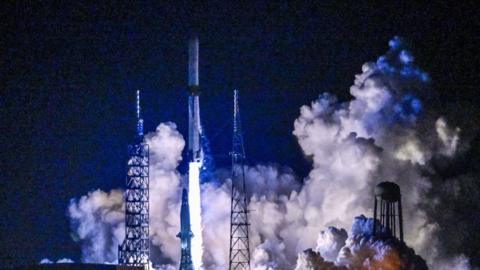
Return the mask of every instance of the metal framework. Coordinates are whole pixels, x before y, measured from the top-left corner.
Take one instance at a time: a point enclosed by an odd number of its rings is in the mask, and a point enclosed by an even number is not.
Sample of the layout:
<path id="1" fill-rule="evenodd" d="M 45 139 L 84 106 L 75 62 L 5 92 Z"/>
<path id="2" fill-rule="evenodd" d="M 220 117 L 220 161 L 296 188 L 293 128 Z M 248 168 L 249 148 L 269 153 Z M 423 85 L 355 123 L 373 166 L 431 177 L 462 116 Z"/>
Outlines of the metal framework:
<path id="1" fill-rule="evenodd" d="M 231 204 L 230 248 L 229 265 L 229 270 L 246 269 L 250 269 L 249 235 L 248 230 L 249 225 L 248 220 L 248 212 L 246 194 L 246 189 L 244 165 L 245 161 L 245 152 L 243 142 L 243 138 L 241 130 L 241 125 L 238 98 L 238 90 L 234 90 L 234 106 L 233 129 L 233 148 L 231 153 L 232 161 L 232 177 Z"/>
<path id="2" fill-rule="evenodd" d="M 384 237 L 398 237 L 402 242 L 404 237 L 403 226 L 403 221 L 401 201 L 401 195 L 399 186 L 397 184 L 390 182 L 382 182 L 375 187 L 374 217 L 373 231 L 373 235 Z M 380 224 L 378 224 L 377 218 L 379 218 Z"/>
<path id="3" fill-rule="evenodd" d="M 118 250 L 119 264 L 131 266 L 142 266 L 146 269 L 148 269 L 150 253 L 149 230 L 149 146 L 144 140 L 143 125 L 143 121 L 140 110 L 140 91 L 137 90 L 137 129 L 135 141 L 134 145 L 129 145 L 128 150 L 129 159 L 127 163 L 126 188 L 125 195 L 125 241 L 120 245 Z"/>

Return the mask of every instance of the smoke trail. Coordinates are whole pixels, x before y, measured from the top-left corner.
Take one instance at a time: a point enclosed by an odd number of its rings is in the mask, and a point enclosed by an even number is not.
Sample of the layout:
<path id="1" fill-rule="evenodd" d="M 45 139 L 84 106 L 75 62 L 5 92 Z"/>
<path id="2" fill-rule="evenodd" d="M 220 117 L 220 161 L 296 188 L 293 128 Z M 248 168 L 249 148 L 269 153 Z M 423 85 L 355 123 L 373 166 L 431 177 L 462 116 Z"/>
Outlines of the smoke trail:
<path id="1" fill-rule="evenodd" d="M 196 238 L 192 242 L 192 262 L 195 269 L 203 269 L 202 261 L 203 253 L 202 219 L 200 185 L 200 171 L 202 167 L 202 162 L 189 162 L 189 190 L 188 194 L 189 198 L 190 211 L 191 227 L 194 238 Z"/>

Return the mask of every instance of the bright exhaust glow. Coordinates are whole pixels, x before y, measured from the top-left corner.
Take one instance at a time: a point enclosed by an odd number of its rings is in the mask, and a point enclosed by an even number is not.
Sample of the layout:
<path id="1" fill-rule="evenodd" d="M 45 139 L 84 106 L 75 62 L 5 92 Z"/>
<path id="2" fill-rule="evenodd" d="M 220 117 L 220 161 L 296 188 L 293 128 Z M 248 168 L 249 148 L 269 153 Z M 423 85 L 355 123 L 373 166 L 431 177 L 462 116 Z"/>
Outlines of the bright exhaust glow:
<path id="1" fill-rule="evenodd" d="M 200 172 L 202 165 L 202 161 L 198 161 L 194 162 L 189 162 L 189 191 L 188 193 L 190 209 L 190 215 L 191 227 L 193 235 L 192 242 L 192 259 L 193 265 L 195 270 L 199 270 L 202 269 L 203 241 L 202 236 L 201 213 L 200 184 Z"/>

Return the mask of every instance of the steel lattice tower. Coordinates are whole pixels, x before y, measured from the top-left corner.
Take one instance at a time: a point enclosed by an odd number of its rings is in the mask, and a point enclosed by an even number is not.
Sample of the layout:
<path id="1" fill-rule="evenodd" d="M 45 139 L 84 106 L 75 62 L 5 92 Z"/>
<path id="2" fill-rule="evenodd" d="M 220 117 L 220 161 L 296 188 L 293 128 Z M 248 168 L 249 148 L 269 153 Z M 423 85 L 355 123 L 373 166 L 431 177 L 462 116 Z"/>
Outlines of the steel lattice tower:
<path id="1" fill-rule="evenodd" d="M 248 232 L 248 214 L 246 194 L 246 189 L 244 165 L 245 161 L 245 154 L 241 129 L 241 125 L 238 98 L 238 90 L 234 90 L 234 106 L 233 129 L 233 148 L 231 153 L 232 159 L 232 176 L 231 211 L 230 244 L 229 270 L 244 269 L 250 269 L 249 233 Z"/>
<path id="2" fill-rule="evenodd" d="M 149 145 L 144 141 L 143 124 L 143 119 L 141 118 L 140 103 L 140 91 L 137 90 L 137 101 L 136 105 L 137 123 L 137 130 L 134 144 L 128 146 L 128 152 L 129 158 L 127 164 L 126 186 L 125 197 L 125 240 L 119 247 L 119 264 L 133 266 L 143 266 L 148 269 L 150 253 L 149 232 Z"/>

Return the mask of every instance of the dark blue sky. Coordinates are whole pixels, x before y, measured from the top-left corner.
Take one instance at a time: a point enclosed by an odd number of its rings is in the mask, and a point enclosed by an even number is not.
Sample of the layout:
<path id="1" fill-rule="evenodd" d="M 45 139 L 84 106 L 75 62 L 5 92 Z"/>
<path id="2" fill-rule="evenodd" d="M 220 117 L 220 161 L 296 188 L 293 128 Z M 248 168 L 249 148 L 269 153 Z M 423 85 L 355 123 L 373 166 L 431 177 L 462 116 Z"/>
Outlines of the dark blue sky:
<path id="1" fill-rule="evenodd" d="M 134 97 L 136 88 L 142 90 L 146 132 L 150 132 L 162 121 L 174 121 L 186 136 L 187 104 L 186 77 L 186 39 L 190 32 L 198 32 L 200 39 L 200 72 L 202 119 L 214 153 L 220 156 L 217 162 L 221 165 L 226 162 L 220 157 L 229 151 L 232 89 L 241 90 L 241 107 L 247 154 L 251 162 L 272 162 L 292 167 L 301 179 L 309 172 L 309 161 L 304 158 L 291 132 L 301 105 L 308 104 L 324 91 L 332 92 L 342 99 L 349 99 L 348 88 L 364 62 L 374 60 L 386 51 L 388 40 L 399 34 L 409 43 L 417 63 L 432 76 L 432 92 L 425 96 L 427 106 L 431 106 L 453 118 L 470 137 L 478 136 L 479 102 L 476 91 L 479 73 L 477 48 L 479 44 L 478 22 L 473 2 L 457 5 L 444 3 L 430 4 L 351 5 L 334 3 L 294 5 L 284 2 L 268 4 L 261 1 L 248 5 L 214 1 L 209 4 L 172 3 L 159 5 L 145 3 L 129 4 L 70 4 L 66 5 L 14 3 L 2 4 L 0 15 L 2 35 L 0 43 L 1 82 L 0 109 L 0 182 L 0 265 L 38 262 L 42 257 L 79 259 L 80 247 L 71 240 L 66 209 L 71 197 L 79 197 L 94 189 L 108 190 L 123 186 L 127 143 L 132 141 L 134 130 Z"/>

